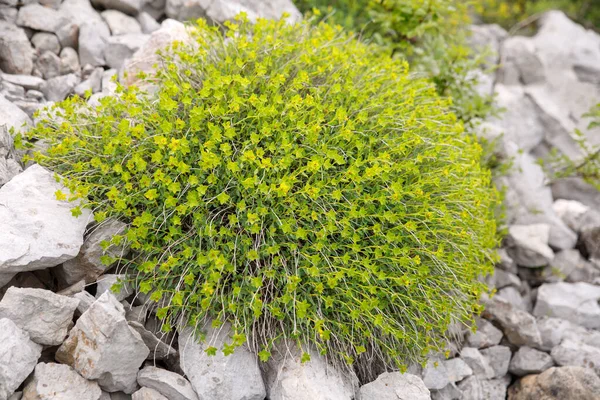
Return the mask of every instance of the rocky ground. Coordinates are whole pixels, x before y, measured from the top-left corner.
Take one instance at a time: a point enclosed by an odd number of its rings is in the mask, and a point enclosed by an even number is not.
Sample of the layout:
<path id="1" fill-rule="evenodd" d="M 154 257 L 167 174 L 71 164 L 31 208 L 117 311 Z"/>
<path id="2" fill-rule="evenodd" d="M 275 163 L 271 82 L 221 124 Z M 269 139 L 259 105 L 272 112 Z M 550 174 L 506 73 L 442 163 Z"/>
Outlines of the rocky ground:
<path id="1" fill-rule="evenodd" d="M 408 374 L 388 373 L 360 387 L 356 379 L 335 372 L 316 353 L 305 365 L 284 344 L 268 363 L 259 365 L 256 356 L 242 347 L 229 357 L 205 355 L 205 345 L 196 343 L 187 329 L 170 335 L 161 334 L 155 309 L 129 287 L 116 294 L 108 290 L 119 276 L 101 263 L 101 242 L 125 227 L 116 221 L 97 227 L 90 225 L 91 213 L 72 219 L 68 206 L 54 198 L 60 188 L 49 171 L 37 165 L 24 165 L 7 129 L 33 125 L 32 113 L 51 102 L 92 90 L 91 103 L 114 92 L 113 75 L 150 69 L 155 60 L 153 53 L 171 40 L 186 40 L 186 28 L 178 21 L 202 16 L 221 23 L 243 9 L 251 16 L 274 17 L 287 10 L 295 20 L 300 14 L 288 0 L 267 1 L 137 0 L 0 0 L 0 399 L 164 399 L 187 400 L 212 399 L 251 400 L 307 399 L 418 400 L 425 399 L 504 400 L 600 399 L 600 193 L 574 177 L 550 184 L 536 161 L 554 147 L 571 156 L 578 156 L 571 133 L 587 124 L 580 116 L 600 99 L 600 36 L 575 24 L 557 11 L 543 16 L 540 30 L 533 38 L 510 36 L 498 26 L 473 26 L 473 47 L 491 47 L 499 56 L 489 58 L 489 65 L 502 65 L 494 74 L 481 73 L 481 90 L 497 94 L 497 102 L 507 112 L 483 125 L 481 134 L 491 139 L 498 137 L 498 154 L 512 161 L 513 169 L 497 183 L 506 187 L 509 233 L 491 284 L 498 290 L 493 299 L 484 299 L 487 311 L 477 320 L 478 333 L 457 331 L 459 339 L 450 345 L 452 359 L 433 355 L 425 368 L 413 367 Z M 208 342 L 217 347 L 226 340 L 227 330 L 209 331 Z M 594 145 L 600 142 L 598 131 L 587 134 Z M 110 247 L 109 252 L 121 253 L 127 249 Z"/>

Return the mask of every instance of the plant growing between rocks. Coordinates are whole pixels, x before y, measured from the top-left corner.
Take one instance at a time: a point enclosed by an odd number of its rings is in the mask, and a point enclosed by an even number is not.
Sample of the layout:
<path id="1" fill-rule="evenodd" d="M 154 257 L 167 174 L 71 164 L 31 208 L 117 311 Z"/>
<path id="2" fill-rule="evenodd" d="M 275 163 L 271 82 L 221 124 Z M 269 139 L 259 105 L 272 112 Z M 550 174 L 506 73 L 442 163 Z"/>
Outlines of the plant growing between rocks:
<path id="1" fill-rule="evenodd" d="M 486 286 L 477 278 L 492 271 L 494 258 L 491 249 L 496 245 L 493 212 L 496 196 L 490 185 L 490 173 L 480 166 L 481 148 L 471 136 L 463 134 L 463 126 L 431 84 L 409 74 L 406 62 L 387 57 L 380 47 L 367 45 L 328 23 L 293 25 L 259 19 L 253 26 L 242 17 L 224 33 L 200 20 L 193 31 L 194 43 L 176 42 L 163 56 L 162 67 L 151 79 L 158 90 L 150 94 L 119 86 L 117 96 L 103 98 L 95 109 L 76 97 L 53 106 L 58 118 L 41 121 L 29 134 L 52 144 L 47 156 L 36 154 L 36 160 L 54 170 L 72 193 L 55 193 L 60 198 L 85 198 L 98 223 L 112 217 L 130 224 L 126 234 L 114 236 L 107 246 L 127 241 L 133 251 L 129 258 L 116 260 L 106 256 L 106 264 L 116 261 L 127 270 L 139 290 L 159 305 L 157 313 L 167 333 L 183 320 L 194 327 L 210 317 L 215 327 L 229 321 L 233 328 L 232 342 L 221 349 L 207 348 L 207 353 L 229 352 L 246 343 L 266 361 L 276 339 L 296 339 L 301 346 L 313 346 L 342 365 L 356 365 L 367 377 L 372 363 L 396 368 L 445 348 L 449 323 L 470 324 Z"/>

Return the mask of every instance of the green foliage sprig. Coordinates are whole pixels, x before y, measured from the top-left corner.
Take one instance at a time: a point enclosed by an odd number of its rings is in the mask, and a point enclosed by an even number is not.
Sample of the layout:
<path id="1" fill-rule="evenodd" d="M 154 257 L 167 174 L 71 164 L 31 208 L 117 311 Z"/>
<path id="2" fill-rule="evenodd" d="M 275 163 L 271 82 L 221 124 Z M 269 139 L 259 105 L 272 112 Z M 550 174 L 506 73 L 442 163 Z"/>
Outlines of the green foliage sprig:
<path id="1" fill-rule="evenodd" d="M 75 197 L 87 198 L 98 222 L 115 217 L 130 224 L 127 233 L 113 237 L 111 243 L 129 242 L 134 254 L 118 261 L 130 271 L 138 289 L 160 305 L 157 314 L 167 332 L 183 318 L 196 327 L 208 316 L 216 326 L 229 321 L 235 330 L 231 342 L 221 349 L 226 355 L 246 342 L 266 361 L 275 340 L 284 337 L 311 345 L 345 365 L 360 364 L 368 370 L 373 363 L 396 367 L 444 349 L 450 322 L 469 323 L 479 310 L 478 299 L 486 287 L 477 278 L 492 271 L 495 224 L 492 210 L 496 195 L 490 185 L 490 173 L 480 166 L 481 148 L 472 137 L 463 134 L 463 126 L 428 81 L 409 76 L 406 62 L 387 57 L 380 47 L 365 45 L 337 27 L 322 23 L 317 26 L 260 20 L 254 26 L 243 20 L 228 25 L 227 34 L 198 20 L 191 44 L 175 43 L 152 78 L 158 90 L 153 95 L 118 86 L 117 96 L 104 98 L 96 109 L 75 97 L 53 107 L 59 119 L 46 119 L 29 133 L 52 144 L 47 156 L 36 154 L 36 160 L 58 172 Z"/>

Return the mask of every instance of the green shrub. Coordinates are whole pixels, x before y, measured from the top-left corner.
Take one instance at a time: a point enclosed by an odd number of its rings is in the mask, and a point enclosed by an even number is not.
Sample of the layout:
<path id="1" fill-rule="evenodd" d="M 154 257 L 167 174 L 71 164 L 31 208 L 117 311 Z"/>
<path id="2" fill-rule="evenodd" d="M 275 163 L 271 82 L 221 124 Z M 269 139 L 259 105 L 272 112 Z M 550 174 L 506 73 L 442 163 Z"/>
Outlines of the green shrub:
<path id="1" fill-rule="evenodd" d="M 409 77 L 406 62 L 383 56 L 380 47 L 366 45 L 331 25 L 289 24 L 260 20 L 253 26 L 245 22 L 230 24 L 227 34 L 198 22 L 194 46 L 175 43 L 154 78 L 159 91 L 150 95 L 119 87 L 119 97 L 105 98 L 96 110 L 75 97 L 56 106 L 62 122 L 45 121 L 32 130 L 32 136 L 52 143 L 48 156 L 36 155 L 37 160 L 62 175 L 75 196 L 87 197 L 98 222 L 111 216 L 130 223 L 129 231 L 111 242 L 129 241 L 134 255 L 118 261 L 130 270 L 138 288 L 160 304 L 157 314 L 168 332 L 183 314 L 192 327 L 208 316 L 218 325 L 228 320 L 234 327 L 233 341 L 222 350 L 227 354 L 246 341 L 265 361 L 275 339 L 286 337 L 313 345 L 339 362 L 369 366 L 378 361 L 389 366 L 420 359 L 431 350 L 443 349 L 450 322 L 469 323 L 485 285 L 477 278 L 492 271 L 495 224 L 491 207 L 496 195 L 490 184 L 490 174 L 479 165 L 480 147 L 470 136 L 464 135 L 462 125 L 426 80 Z"/>

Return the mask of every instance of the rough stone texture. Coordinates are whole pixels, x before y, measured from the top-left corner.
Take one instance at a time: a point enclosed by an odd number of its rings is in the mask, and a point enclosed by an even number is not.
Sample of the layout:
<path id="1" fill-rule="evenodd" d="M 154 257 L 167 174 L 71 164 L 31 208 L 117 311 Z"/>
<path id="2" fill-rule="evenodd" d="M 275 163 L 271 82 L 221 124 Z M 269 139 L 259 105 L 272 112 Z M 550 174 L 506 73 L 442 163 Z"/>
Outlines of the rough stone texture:
<path id="1" fill-rule="evenodd" d="M 76 74 L 71 73 L 66 75 L 58 76 L 54 78 L 47 80 L 42 88 L 42 91 L 46 99 L 50 101 L 57 102 L 64 100 L 73 90 L 80 80 Z"/>
<path id="2" fill-rule="evenodd" d="M 0 319 L 0 398 L 8 398 L 21 384 L 34 369 L 41 354 L 42 346 L 31 341 L 28 334 L 17 326 L 15 323 L 8 319 Z"/>
<path id="3" fill-rule="evenodd" d="M 554 363 L 551 356 L 544 352 L 539 351 L 523 345 L 515 354 L 510 362 L 509 370 L 513 375 L 522 376 L 533 374 L 538 374 L 546 370 L 554 365 Z"/>
<path id="4" fill-rule="evenodd" d="M 78 39 L 79 43 L 79 56 L 81 65 L 89 64 L 93 66 L 101 66 L 105 65 L 104 50 L 110 35 L 109 27 L 105 24 L 86 24 L 79 26 L 79 35 Z"/>
<path id="5" fill-rule="evenodd" d="M 23 391 L 23 400 L 30 400 L 100 400 L 102 393 L 100 388 L 96 382 L 86 380 L 82 377 L 69 366 L 53 363 L 40 363 L 35 368 L 33 378 L 26 386 Z"/>
<path id="6" fill-rule="evenodd" d="M 24 30 L 12 24 L 6 22 L 0 21 L 0 69 L 6 73 L 13 74 L 30 74 L 33 68 L 33 61 L 32 59 L 34 51 Z"/>
<path id="7" fill-rule="evenodd" d="M 58 39 L 55 34 L 43 32 L 38 32 L 31 37 L 31 42 L 36 50 L 41 54 L 46 51 L 50 51 L 58 55 L 61 49 L 60 43 Z"/>
<path id="8" fill-rule="evenodd" d="M 569 339 L 565 339 L 556 347 L 551 350 L 551 355 L 556 364 L 562 366 L 578 366 L 593 369 L 600 376 L 600 348 L 594 347 L 581 342 L 574 341 Z"/>
<path id="9" fill-rule="evenodd" d="M 0 190 L 0 223 L 3 228 L 0 232 L 0 248 L 4 249 L 0 254 L 0 271 L 4 273 L 37 270 L 57 265 L 76 256 L 83 242 L 83 233 L 91 215 L 90 210 L 82 209 L 82 215 L 76 218 L 71 215 L 72 203 L 56 200 L 55 193 L 58 189 L 68 194 L 68 189 L 57 183 L 51 172 L 38 165 L 33 165 L 3 186 Z"/>
<path id="10" fill-rule="evenodd" d="M 141 0 L 92 0 L 92 2 L 95 6 L 107 9 L 112 9 L 120 11 L 127 14 L 134 15 L 141 11 L 143 4 L 144 6 L 145 1 Z"/>
<path id="11" fill-rule="evenodd" d="M 56 358 L 59 362 L 69 365 L 85 378 L 97 381 L 102 389 L 109 392 L 122 391 L 126 393 L 135 392 L 138 370 L 149 353 L 139 334 L 130 328 L 125 318 L 125 311 L 120 303 L 110 293 L 105 293 L 80 317 L 66 340 L 57 351 Z"/>
<path id="12" fill-rule="evenodd" d="M 0 73 L 0 81 L 7 82 L 17 85 L 29 90 L 40 90 L 44 82 L 44 80 L 40 78 L 28 75 L 18 75 Z"/>
<path id="13" fill-rule="evenodd" d="M 142 339 L 150 351 L 146 359 L 153 361 L 176 357 L 177 353 L 175 349 L 168 344 L 156 337 L 156 335 L 145 328 L 143 324 L 133 321 L 129 321 L 130 326 L 139 333 Z"/>
<path id="14" fill-rule="evenodd" d="M 148 366 L 139 371 L 137 379 L 139 385 L 143 387 L 147 387 L 155 390 L 170 400 L 198 400 L 199 398 L 189 382 L 182 376 L 173 372 L 164 369 Z"/>
<path id="15" fill-rule="evenodd" d="M 505 400 L 507 390 L 510 380 L 508 377 L 497 379 L 483 379 L 477 376 L 471 376 L 459 383 L 458 386 L 462 393 L 461 400 Z"/>
<path id="16" fill-rule="evenodd" d="M 60 67 L 60 71 L 61 75 L 79 72 L 80 68 L 79 57 L 77 53 L 74 49 L 69 47 L 66 47 L 61 50 L 60 57 L 61 62 Z"/>
<path id="17" fill-rule="evenodd" d="M 59 57 L 55 53 L 51 51 L 46 51 L 39 56 L 34 64 L 35 70 L 39 71 L 44 79 L 50 79 L 56 77 L 60 75 L 61 61 Z"/>
<path id="18" fill-rule="evenodd" d="M 229 356 L 224 356 L 222 352 L 223 344 L 230 342 L 228 325 L 215 330 L 208 325 L 204 328 L 207 333 L 206 342 L 198 343 L 195 339 L 192 328 L 186 327 L 179 334 L 179 351 L 181 359 L 181 367 L 200 398 L 225 398 L 233 400 L 263 400 L 266 396 L 266 391 L 259 368 L 257 357 L 242 346 Z M 218 350 L 216 356 L 208 356 L 204 350 L 210 346 L 215 346 Z"/>
<path id="19" fill-rule="evenodd" d="M 498 323 L 502 328 L 509 342 L 518 346 L 526 345 L 538 348 L 541 344 L 541 338 L 535 318 L 530 314 L 516 308 L 510 304 L 497 299 L 494 299 L 485 301 L 485 307 L 484 315 Z"/>
<path id="20" fill-rule="evenodd" d="M 0 125 L 4 125 L 9 129 L 14 128 L 17 132 L 23 129 L 27 130 L 32 123 L 31 118 L 25 113 L 13 104 L 0 94 Z M 25 126 L 25 128 L 21 127 Z"/>
<path id="21" fill-rule="evenodd" d="M 584 259 L 579 251 L 574 249 L 563 250 L 555 254 L 555 257 L 548 267 L 544 271 L 544 277 L 547 282 L 556 282 L 560 281 L 573 282 L 582 282 L 593 283 L 596 279 L 600 277 L 600 269 L 596 268 L 593 264 Z"/>
<path id="22" fill-rule="evenodd" d="M 557 199 L 553 204 L 553 210 L 569 228 L 576 232 L 580 232 L 582 227 L 585 223 L 584 217 L 590 209 L 590 207 L 576 200 Z"/>
<path id="23" fill-rule="evenodd" d="M 52 32 L 56 32 L 60 26 L 64 24 L 65 22 L 64 16 L 58 11 L 35 3 L 23 6 L 19 10 L 17 18 L 17 25 L 39 31 Z"/>
<path id="24" fill-rule="evenodd" d="M 513 305 L 514 307 L 527 312 L 531 311 L 530 306 L 527 301 L 520 293 L 516 288 L 511 286 L 500 289 L 494 298 L 504 301 Z"/>
<path id="25" fill-rule="evenodd" d="M 519 265 L 525 267 L 538 267 L 547 265 L 554 258 L 554 254 L 552 250 L 548 245 L 550 230 L 550 226 L 546 224 L 532 224 L 530 225 L 513 225 L 509 227 L 508 235 L 506 239 L 506 247 L 509 254 L 515 261 Z"/>
<path id="26" fill-rule="evenodd" d="M 380 375 L 376 380 L 361 387 L 359 391 L 357 400 L 431 400 L 430 393 L 420 378 L 409 373 L 403 374 L 396 372 L 391 373 L 387 372 Z"/>
<path id="27" fill-rule="evenodd" d="M 569 321 L 563 319 L 543 317 L 538 320 L 538 326 L 542 340 L 541 350 L 549 351 L 560 344 L 563 339 L 570 339 L 588 344 L 600 348 L 600 332 L 595 330 L 588 330 Z"/>
<path id="28" fill-rule="evenodd" d="M 140 84 L 137 74 L 141 71 L 151 74 L 153 71 L 153 65 L 159 62 L 160 60 L 156 53 L 158 50 L 163 49 L 175 40 L 185 42 L 190 42 L 190 37 L 186 29 L 185 25 L 177 21 L 169 20 L 163 21 L 160 29 L 152 33 L 150 37 L 142 46 L 124 65 L 124 72 L 128 74 L 124 82 L 128 85 Z M 146 90 L 152 88 L 145 86 Z"/>
<path id="29" fill-rule="evenodd" d="M 580 240 L 583 248 L 583 252 L 589 257 L 591 261 L 597 264 L 600 260 L 600 227 L 597 223 L 595 226 L 587 227 L 583 228 L 581 233 Z M 594 212 L 596 210 L 591 210 Z M 586 213 L 586 217 L 588 216 Z"/>
<path id="30" fill-rule="evenodd" d="M 431 400 L 458 400 L 462 399 L 462 393 L 455 384 L 449 384 L 444 388 L 440 390 L 431 390 Z"/>
<path id="31" fill-rule="evenodd" d="M 140 49 L 148 40 L 150 36 L 145 34 L 137 33 L 131 33 L 118 36 L 113 36 L 107 39 L 106 46 L 104 50 L 104 55 L 107 65 L 111 68 L 117 69 L 121 68 L 128 59 L 132 57 L 134 53 Z"/>
<path id="32" fill-rule="evenodd" d="M 39 344 L 52 346 L 61 344 L 72 325 L 73 314 L 79 302 L 77 299 L 59 295 L 47 290 L 39 289 L 10 287 L 0 302 L 0 318 L 8 318 L 29 334 L 31 340 Z"/>
<path id="33" fill-rule="evenodd" d="M 600 392 L 600 378 L 590 369 L 578 367 L 553 367 L 538 375 L 530 375 L 523 378 L 510 387 L 508 400 L 597 400 Z"/>
<path id="34" fill-rule="evenodd" d="M 600 191 L 596 190 L 593 186 L 583 181 L 583 179 L 576 177 L 569 177 L 558 179 L 552 182 L 551 186 L 552 196 L 556 199 L 576 200 L 593 209 L 600 209 Z"/>
<path id="35" fill-rule="evenodd" d="M 141 33 L 142 31 L 140 25 L 136 19 L 121 12 L 116 10 L 109 10 L 102 11 L 101 15 L 109 27 L 112 35 L 120 35 L 134 33 Z"/>
<path id="36" fill-rule="evenodd" d="M 166 13 L 168 17 L 183 21 L 186 20 L 194 20 L 201 17 L 205 17 L 217 23 L 222 23 L 231 19 L 241 12 L 245 12 L 250 20 L 255 20 L 258 18 L 279 19 L 285 11 L 290 15 L 287 21 L 294 22 L 301 19 L 301 14 L 290 0 L 228 0 L 208 2 L 201 0 L 167 0 L 166 5 Z"/>
<path id="37" fill-rule="evenodd" d="M 544 284 L 538 290 L 537 302 L 534 311 L 534 315 L 538 317 L 556 317 L 564 319 L 587 328 L 600 328 L 600 305 L 597 303 L 600 298 L 600 287 L 586 283 L 572 283 L 558 282 L 560 283 Z"/>
<path id="38" fill-rule="evenodd" d="M 498 73 L 498 81 L 503 84 L 507 85 L 532 84 L 541 83 L 545 81 L 544 69 L 542 63 L 535 53 L 535 47 L 529 38 L 521 37 L 510 37 L 503 42 L 501 53 L 501 67 Z"/>
<path id="39" fill-rule="evenodd" d="M 489 363 L 488 359 L 478 350 L 474 348 L 466 347 L 461 350 L 460 356 L 463 361 L 473 370 L 473 374 L 485 379 L 490 379 L 495 376 L 495 372 Z"/>
<path id="40" fill-rule="evenodd" d="M 160 29 L 160 25 L 151 15 L 146 12 L 142 12 L 136 17 L 140 25 L 142 32 L 146 34 L 150 34 L 156 30 Z"/>
<path id="41" fill-rule="evenodd" d="M 449 373 L 447 369 L 445 364 L 439 360 L 429 360 L 423 371 L 421 375 L 424 383 L 427 388 L 431 390 L 440 390 L 450 384 Z"/>
<path id="42" fill-rule="evenodd" d="M 162 395 L 157 391 L 153 389 L 144 387 L 132 394 L 132 400 L 170 400 Z"/>
<path id="43" fill-rule="evenodd" d="M 87 311 L 92 304 L 96 301 L 96 298 L 88 292 L 86 291 L 82 291 L 73 295 L 73 299 L 74 298 L 80 301 L 77 307 L 76 312 L 80 315 Z"/>
<path id="44" fill-rule="evenodd" d="M 462 380 L 467 377 L 472 375 L 473 371 L 468 365 L 465 361 L 460 358 L 456 358 L 444 361 L 450 382 L 454 383 Z"/>
<path id="45" fill-rule="evenodd" d="M 89 90 L 92 93 L 96 93 L 101 91 L 101 83 L 104 70 L 100 67 L 96 67 L 87 79 L 77 85 L 73 90 L 74 94 L 83 97 Z"/>
<path id="46" fill-rule="evenodd" d="M 106 292 L 110 292 L 118 301 L 121 301 L 133 294 L 133 288 L 129 284 L 125 282 L 126 276 L 121 274 L 105 274 L 98 278 L 97 282 L 96 299 Z M 116 284 L 122 284 L 121 289 L 116 293 L 112 291 L 112 287 Z"/>
<path id="47" fill-rule="evenodd" d="M 505 346 L 494 346 L 489 348 L 481 350 L 481 354 L 486 358 L 489 364 L 492 368 L 494 372 L 494 376 L 491 378 L 500 378 L 507 374 L 512 354 L 509 348 Z"/>

